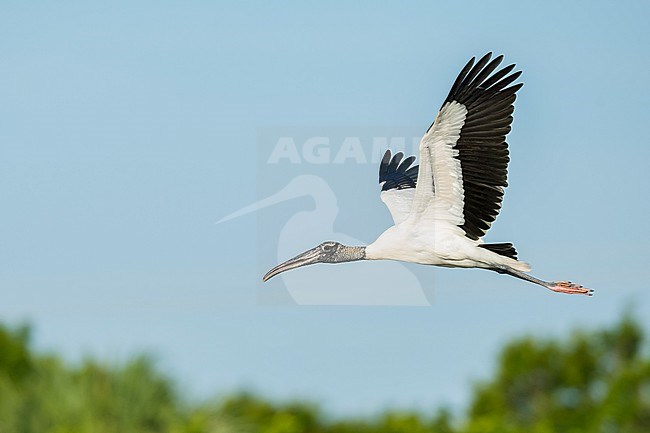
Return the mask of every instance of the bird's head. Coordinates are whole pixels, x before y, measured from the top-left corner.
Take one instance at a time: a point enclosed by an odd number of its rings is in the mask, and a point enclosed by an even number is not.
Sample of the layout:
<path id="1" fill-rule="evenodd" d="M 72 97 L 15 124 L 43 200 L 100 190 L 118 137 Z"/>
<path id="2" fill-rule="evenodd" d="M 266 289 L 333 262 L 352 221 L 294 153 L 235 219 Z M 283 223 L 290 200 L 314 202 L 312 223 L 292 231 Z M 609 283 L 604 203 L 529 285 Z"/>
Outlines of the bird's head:
<path id="1" fill-rule="evenodd" d="M 320 263 L 340 263 L 365 259 L 365 247 L 355 247 L 347 246 L 335 241 L 326 241 L 317 246 L 298 255 L 276 266 L 264 275 L 263 281 L 267 281 L 274 276 L 286 271 L 311 264 Z"/>

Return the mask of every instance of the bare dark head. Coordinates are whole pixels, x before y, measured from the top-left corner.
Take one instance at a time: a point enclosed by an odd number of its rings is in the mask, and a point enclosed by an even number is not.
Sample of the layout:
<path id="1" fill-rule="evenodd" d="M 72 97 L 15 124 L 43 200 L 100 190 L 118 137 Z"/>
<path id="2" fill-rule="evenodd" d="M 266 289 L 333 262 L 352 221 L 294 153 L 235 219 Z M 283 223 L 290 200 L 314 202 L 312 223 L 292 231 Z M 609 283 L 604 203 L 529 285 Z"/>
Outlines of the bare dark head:
<path id="1" fill-rule="evenodd" d="M 318 263 L 338 263 L 361 260 L 365 259 L 365 247 L 355 247 L 347 246 L 335 241 L 326 241 L 319 245 L 296 256 L 273 268 L 263 278 L 264 282 L 276 275 L 289 270 L 308 265 Z"/>

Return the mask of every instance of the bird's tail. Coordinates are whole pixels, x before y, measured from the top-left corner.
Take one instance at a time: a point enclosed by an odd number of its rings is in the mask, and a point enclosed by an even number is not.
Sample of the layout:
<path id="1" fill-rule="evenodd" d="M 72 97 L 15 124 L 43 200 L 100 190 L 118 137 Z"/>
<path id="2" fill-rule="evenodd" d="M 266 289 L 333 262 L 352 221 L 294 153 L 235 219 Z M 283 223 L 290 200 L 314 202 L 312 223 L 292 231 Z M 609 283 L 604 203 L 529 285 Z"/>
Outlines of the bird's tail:
<path id="1" fill-rule="evenodd" d="M 500 255 L 511 258 L 517 260 L 517 252 L 515 248 L 512 243 L 496 243 L 492 244 L 480 244 L 479 247 L 484 248 Z"/>
<path id="2" fill-rule="evenodd" d="M 522 272 L 529 272 L 531 271 L 531 267 L 528 263 L 521 261 L 517 260 L 513 260 L 514 263 L 510 265 L 512 268 Z"/>

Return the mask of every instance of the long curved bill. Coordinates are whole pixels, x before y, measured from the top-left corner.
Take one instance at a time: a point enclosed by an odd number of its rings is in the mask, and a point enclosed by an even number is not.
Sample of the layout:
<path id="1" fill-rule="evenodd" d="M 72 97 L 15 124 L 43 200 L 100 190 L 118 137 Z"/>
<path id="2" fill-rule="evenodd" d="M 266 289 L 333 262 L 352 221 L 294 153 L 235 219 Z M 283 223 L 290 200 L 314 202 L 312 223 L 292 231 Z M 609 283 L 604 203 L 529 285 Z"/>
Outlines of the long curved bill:
<path id="1" fill-rule="evenodd" d="M 264 275 L 263 280 L 265 282 L 276 275 L 289 270 L 319 262 L 320 254 L 320 249 L 316 247 L 282 263 L 273 268 Z"/>

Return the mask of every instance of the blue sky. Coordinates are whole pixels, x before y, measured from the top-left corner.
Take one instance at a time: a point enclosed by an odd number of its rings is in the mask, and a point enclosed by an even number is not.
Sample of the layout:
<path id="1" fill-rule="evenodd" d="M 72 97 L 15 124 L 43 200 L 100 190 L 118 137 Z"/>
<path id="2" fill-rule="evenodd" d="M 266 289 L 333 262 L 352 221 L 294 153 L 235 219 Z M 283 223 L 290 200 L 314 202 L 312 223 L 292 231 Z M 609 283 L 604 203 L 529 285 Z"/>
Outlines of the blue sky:
<path id="1" fill-rule="evenodd" d="M 390 405 L 424 409 L 440 404 L 463 406 L 473 381 L 489 375 L 500 344 L 519 334 L 562 335 L 574 327 L 610 324 L 630 304 L 647 326 L 650 313 L 647 216 L 650 212 L 647 126 L 650 113 L 648 3 L 501 2 L 335 3 L 324 5 L 297 3 L 126 2 L 118 4 L 4 2 L 0 9 L 0 234 L 0 320 L 11 323 L 32 322 L 36 346 L 76 360 L 91 355 L 114 361 L 144 351 L 154 354 L 192 396 L 207 396 L 246 387 L 280 398 L 307 396 L 334 413 L 371 413 Z M 510 183 L 501 215 L 486 239 L 493 241 L 511 240 L 540 277 L 573 279 L 597 290 L 593 299 L 555 295 L 519 281 L 479 271 L 425 269 L 435 275 L 436 297 L 430 308 L 260 306 L 258 235 L 255 215 L 215 225 L 217 219 L 258 199 L 259 174 L 255 163 L 264 152 L 257 133 L 264 128 L 408 126 L 425 130 L 466 59 L 489 51 L 503 54 L 525 72 L 511 135 Z M 372 240 L 391 223 L 374 189 L 375 167 L 365 167 L 347 174 L 359 188 L 339 195 L 340 213 L 336 224 L 358 238 Z M 279 210 L 289 218 L 301 202 Z"/>

